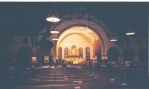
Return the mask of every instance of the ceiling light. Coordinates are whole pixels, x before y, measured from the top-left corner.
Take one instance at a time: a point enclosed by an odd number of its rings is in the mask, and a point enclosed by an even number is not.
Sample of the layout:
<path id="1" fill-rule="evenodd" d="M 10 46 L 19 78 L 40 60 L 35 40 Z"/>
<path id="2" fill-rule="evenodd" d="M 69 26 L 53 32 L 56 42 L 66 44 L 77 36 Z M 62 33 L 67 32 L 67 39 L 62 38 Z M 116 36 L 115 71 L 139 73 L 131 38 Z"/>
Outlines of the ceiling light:
<path id="1" fill-rule="evenodd" d="M 52 38 L 52 40 L 60 40 L 57 38 Z"/>
<path id="2" fill-rule="evenodd" d="M 110 39 L 110 41 L 118 41 L 115 39 Z"/>
<path id="3" fill-rule="evenodd" d="M 46 19 L 47 21 L 52 22 L 59 22 L 60 20 L 58 17 L 53 15 L 54 16 L 50 16 L 50 14 Z"/>
<path id="4" fill-rule="evenodd" d="M 113 37 L 109 40 L 112 41 L 116 41 L 118 40 L 114 37 Z"/>
<path id="5" fill-rule="evenodd" d="M 59 31 L 53 30 L 55 31 L 50 31 L 50 33 L 59 33 Z"/>
<path id="6" fill-rule="evenodd" d="M 50 11 L 48 17 L 46 19 L 47 21 L 52 22 L 59 22 L 61 20 L 58 18 L 58 14 L 56 9 L 56 5 L 51 5 Z"/>
<path id="7" fill-rule="evenodd" d="M 126 35 L 134 35 L 135 33 L 133 28 L 131 27 L 129 27 L 126 31 Z"/>
<path id="8" fill-rule="evenodd" d="M 136 33 L 132 32 L 126 32 L 126 35 L 134 35 Z"/>

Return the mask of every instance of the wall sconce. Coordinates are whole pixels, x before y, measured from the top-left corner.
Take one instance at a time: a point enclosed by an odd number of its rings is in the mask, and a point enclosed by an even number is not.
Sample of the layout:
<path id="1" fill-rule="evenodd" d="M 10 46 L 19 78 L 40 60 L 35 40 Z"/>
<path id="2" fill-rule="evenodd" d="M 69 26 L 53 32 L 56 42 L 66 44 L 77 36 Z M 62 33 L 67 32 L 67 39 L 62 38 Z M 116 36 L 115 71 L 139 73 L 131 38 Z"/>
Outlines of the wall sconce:
<path id="1" fill-rule="evenodd" d="M 33 56 L 32 59 L 32 63 L 37 63 L 37 57 Z"/>

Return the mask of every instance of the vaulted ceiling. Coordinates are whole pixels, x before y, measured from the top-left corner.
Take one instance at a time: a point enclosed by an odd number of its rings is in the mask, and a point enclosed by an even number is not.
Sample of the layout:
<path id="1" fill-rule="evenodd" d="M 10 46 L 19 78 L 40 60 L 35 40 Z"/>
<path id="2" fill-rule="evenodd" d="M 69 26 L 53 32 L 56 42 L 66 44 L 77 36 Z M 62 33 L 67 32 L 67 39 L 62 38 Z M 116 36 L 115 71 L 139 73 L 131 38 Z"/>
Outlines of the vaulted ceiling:
<path id="1" fill-rule="evenodd" d="M 51 23 L 47 22 L 46 19 L 49 13 L 51 5 L 55 4 L 58 12 L 58 14 L 60 17 L 67 14 L 70 14 L 74 7 L 77 7 L 82 6 L 86 8 L 86 12 L 91 14 L 95 16 L 100 20 L 101 20 L 112 30 L 121 35 L 125 33 L 126 29 L 131 26 L 134 30 L 136 33 L 135 35 L 139 37 L 147 37 L 148 27 L 148 3 L 146 2 L 142 3 L 132 2 L 54 2 L 6 2 L 0 2 L 0 34 L 19 35 L 35 35 L 41 30 L 45 27 L 49 27 L 50 28 Z"/>

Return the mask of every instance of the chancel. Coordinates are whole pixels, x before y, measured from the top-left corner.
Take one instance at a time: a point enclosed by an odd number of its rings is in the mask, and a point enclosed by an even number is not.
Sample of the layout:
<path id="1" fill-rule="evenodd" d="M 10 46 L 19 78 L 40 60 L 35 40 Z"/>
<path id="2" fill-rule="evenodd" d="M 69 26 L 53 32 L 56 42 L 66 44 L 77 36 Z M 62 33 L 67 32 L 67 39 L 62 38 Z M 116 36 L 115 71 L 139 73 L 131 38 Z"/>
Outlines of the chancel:
<path id="1" fill-rule="evenodd" d="M 64 59 L 68 62 L 73 62 L 71 63 L 76 64 L 80 63 L 86 59 L 83 58 L 82 51 L 84 50 L 79 49 L 74 45 L 73 45 L 69 48 L 71 49 L 65 48 L 65 52 L 64 50 L 65 54 L 65 55 Z"/>
<path id="2" fill-rule="evenodd" d="M 148 49 L 148 20 L 148 3 L 139 3 L 129 2 L 125 3 L 121 2 L 108 3 L 102 2 L 41 2 L 38 3 L 34 2 L 24 3 L 0 2 L 0 48 L 0 89 L 69 89 L 136 89 L 149 89 L 149 63 L 148 52 L 147 47 Z"/>

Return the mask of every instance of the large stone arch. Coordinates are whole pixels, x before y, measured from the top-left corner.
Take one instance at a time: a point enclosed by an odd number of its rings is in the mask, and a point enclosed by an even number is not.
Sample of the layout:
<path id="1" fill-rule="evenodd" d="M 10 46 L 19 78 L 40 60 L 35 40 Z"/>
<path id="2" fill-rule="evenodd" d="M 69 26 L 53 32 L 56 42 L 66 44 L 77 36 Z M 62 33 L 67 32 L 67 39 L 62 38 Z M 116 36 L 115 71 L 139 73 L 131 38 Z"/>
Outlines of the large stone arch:
<path id="1" fill-rule="evenodd" d="M 115 47 L 110 47 L 107 51 L 108 59 L 111 61 L 118 61 L 118 56 L 119 58 L 120 53 L 119 49 Z"/>
<path id="2" fill-rule="evenodd" d="M 23 46 L 19 48 L 17 52 L 17 63 L 19 67 L 26 67 L 30 66 L 31 62 L 31 59 L 33 55 L 33 52 L 31 48 L 27 46 Z"/>
<path id="3" fill-rule="evenodd" d="M 87 27 L 93 31 L 94 32 L 99 34 L 97 34 L 99 38 L 99 42 L 100 41 L 102 48 L 101 46 L 102 50 L 101 54 L 105 54 L 105 46 L 104 41 L 101 35 L 96 29 L 92 27 Z M 63 32 L 72 27 L 79 26 L 86 27 L 86 25 L 80 24 L 73 24 L 71 25 L 64 27 L 66 28 L 61 29 L 59 34 L 56 36 L 59 38 Z M 54 44 L 57 45 L 57 41 L 56 40 Z M 54 49 L 56 49 L 56 46 L 54 46 Z M 56 53 L 56 50 L 54 50 L 55 52 L 53 53 Z M 54 29 L 54 28 L 53 27 L 53 29 Z"/>
<path id="4" fill-rule="evenodd" d="M 136 53 L 134 49 L 130 47 L 127 47 L 123 49 L 122 53 L 124 61 L 134 61 Z"/>

